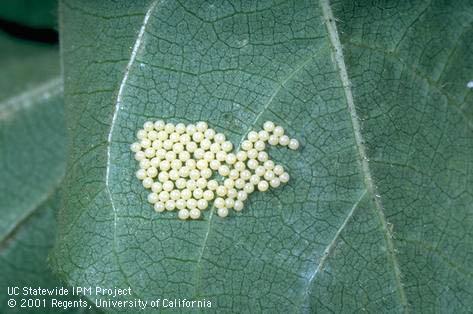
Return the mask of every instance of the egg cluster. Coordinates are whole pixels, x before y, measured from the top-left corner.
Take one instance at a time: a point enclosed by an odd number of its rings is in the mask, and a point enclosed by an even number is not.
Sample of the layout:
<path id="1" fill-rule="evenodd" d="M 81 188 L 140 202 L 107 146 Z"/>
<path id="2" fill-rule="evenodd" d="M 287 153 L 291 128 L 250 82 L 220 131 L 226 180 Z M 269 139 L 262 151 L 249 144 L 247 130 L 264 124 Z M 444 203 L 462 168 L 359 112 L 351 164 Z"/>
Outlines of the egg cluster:
<path id="1" fill-rule="evenodd" d="M 262 130 L 258 132 L 252 131 L 248 133 L 238 152 L 233 153 L 233 144 L 226 139 L 225 135 L 217 132 L 202 121 L 195 124 L 169 123 L 160 120 L 155 122 L 147 121 L 137 133 L 138 142 L 132 143 L 131 148 L 140 167 L 135 176 L 141 181 L 144 187 L 151 190 L 147 200 L 153 205 L 156 212 L 171 211 L 178 210 L 178 217 L 184 220 L 189 218 L 196 219 L 201 218 L 201 211 L 206 210 L 212 200 L 220 217 L 227 217 L 230 208 L 238 212 L 242 210 L 249 194 L 257 190 L 264 192 L 270 187 L 276 188 L 289 181 L 289 175 L 282 166 L 273 162 L 265 150 L 267 144 L 286 146 L 294 150 L 300 146 L 296 139 L 290 139 L 285 133 L 284 129 L 270 121 L 265 122 Z M 214 170 L 222 177 L 218 182 L 214 177 Z"/>

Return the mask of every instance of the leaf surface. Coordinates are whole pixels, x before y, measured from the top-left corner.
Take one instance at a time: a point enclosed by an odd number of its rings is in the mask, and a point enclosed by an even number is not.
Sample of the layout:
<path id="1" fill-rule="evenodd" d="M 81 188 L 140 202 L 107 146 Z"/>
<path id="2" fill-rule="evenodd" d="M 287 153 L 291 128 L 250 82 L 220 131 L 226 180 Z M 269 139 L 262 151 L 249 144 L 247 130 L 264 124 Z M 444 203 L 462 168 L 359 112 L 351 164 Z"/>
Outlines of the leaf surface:
<path id="1" fill-rule="evenodd" d="M 4 69 L 0 91 L 0 163 L 2 172 L 0 206 L 3 216 L 0 222 L 0 236 L 4 236 L 20 218 L 27 216 L 50 197 L 64 175 L 65 163 L 65 131 L 62 86 L 62 82 L 59 76 L 59 67 L 57 47 L 49 47 L 16 40 L 1 33 L 0 42 L 3 48 L 0 66 Z M 35 63 L 47 63 L 43 67 Z"/>
<path id="2" fill-rule="evenodd" d="M 135 296 L 146 300 L 161 297 L 211 300 L 218 311 L 319 312 L 465 312 L 473 304 L 471 271 L 473 208 L 473 131 L 472 91 L 467 87 L 472 71 L 472 32 L 473 6 L 465 3 L 417 2 L 411 5 L 400 1 L 374 7 L 367 1 L 314 2 L 297 1 L 240 3 L 216 2 L 142 1 L 117 5 L 107 1 L 85 4 L 76 0 L 61 2 L 62 34 L 67 119 L 72 142 L 65 184 L 66 204 L 60 215 L 60 240 L 53 255 L 55 267 L 71 284 L 131 287 Z M 269 153 L 290 170 L 291 183 L 270 192 L 253 194 L 242 213 L 221 220 L 211 209 L 201 221 L 181 222 L 172 213 L 156 214 L 146 200 L 146 192 L 134 175 L 137 166 L 129 147 L 142 123 L 150 118 L 180 122 L 204 121 L 225 133 L 237 147 L 249 130 L 260 129 L 265 120 L 275 120 L 303 143 L 296 153 L 274 148 Z"/>
<path id="3" fill-rule="evenodd" d="M 17 96 L 28 90 L 34 89 L 51 79 L 59 76 L 59 64 L 58 60 L 59 56 L 57 48 L 53 46 L 34 42 L 19 40 L 0 31 L 0 40 L 1 44 L 0 55 L 0 65 L 2 69 L 2 74 L 0 77 L 0 102 L 6 102 L 9 98 Z M 58 88 L 51 88 L 57 91 Z"/>
<path id="4" fill-rule="evenodd" d="M 46 296 L 46 307 L 36 308 L 20 307 L 22 296 L 11 296 L 7 294 L 8 287 L 54 288 L 64 286 L 52 272 L 47 262 L 49 250 L 52 248 L 56 234 L 56 211 L 60 204 L 57 189 L 64 175 L 66 159 L 66 143 L 62 81 L 59 75 L 59 55 L 56 47 L 37 44 L 17 40 L 0 33 L 0 66 L 2 70 L 0 89 L 0 211 L 2 215 L 0 222 L 0 267 L 2 274 L 0 278 L 0 313 L 55 313 L 67 311 L 50 307 L 51 296 Z M 11 309 L 7 304 L 8 299 L 15 299 L 18 305 Z M 68 309 L 68 313 L 81 312 L 82 309 Z M 68 297 L 56 297 L 61 300 L 73 300 Z"/>

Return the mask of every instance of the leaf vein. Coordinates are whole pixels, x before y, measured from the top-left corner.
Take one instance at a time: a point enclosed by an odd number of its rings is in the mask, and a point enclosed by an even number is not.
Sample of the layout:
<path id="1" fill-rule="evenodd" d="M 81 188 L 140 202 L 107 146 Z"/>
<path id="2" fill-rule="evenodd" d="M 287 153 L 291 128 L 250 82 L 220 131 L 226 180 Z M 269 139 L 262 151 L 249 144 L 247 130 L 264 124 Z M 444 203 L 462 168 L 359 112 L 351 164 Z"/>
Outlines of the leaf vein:
<path id="1" fill-rule="evenodd" d="M 59 75 L 38 86 L 25 92 L 12 97 L 0 103 L 0 120 L 4 120 L 8 118 L 20 110 L 28 108 L 38 103 L 42 102 L 38 100 L 44 100 L 62 93 L 63 89 L 62 79 Z"/>
<path id="2" fill-rule="evenodd" d="M 319 0 L 323 12 L 323 16 L 329 38 L 330 43 L 333 49 L 334 60 L 338 69 L 340 77 L 343 87 L 351 120 L 356 145 L 360 159 L 362 174 L 364 178 L 364 183 L 368 192 L 373 196 L 374 202 L 376 209 L 376 213 L 381 224 L 387 248 L 388 255 L 393 269 L 395 282 L 401 304 L 405 312 L 408 312 L 408 305 L 406 296 L 401 279 L 401 274 L 398 261 L 395 253 L 395 249 L 391 233 L 388 228 L 388 224 L 380 197 L 374 184 L 369 164 L 363 137 L 361 133 L 361 128 L 354 101 L 347 70 L 344 59 L 343 51 L 334 17 L 329 0 Z"/>
<path id="3" fill-rule="evenodd" d="M 269 99 L 265 104 L 261 110 L 256 116 L 252 123 L 248 127 L 245 133 L 236 147 L 234 151 L 239 151 L 242 144 L 246 136 L 256 124 L 260 118 L 263 113 L 267 111 L 274 99 L 279 93 L 283 89 L 284 85 L 288 82 L 310 62 L 318 53 L 314 53 L 307 58 L 291 72 L 289 74 L 285 79 L 280 82 L 273 93 Z M 197 266 L 198 268 L 202 260 L 205 249 L 207 245 L 208 237 L 211 230 L 211 222 L 214 215 L 215 210 L 215 206 L 212 205 L 209 216 L 207 230 L 204 239 L 202 243 L 202 248 L 200 252 L 199 256 L 197 260 Z M 195 291 L 197 291 L 199 278 L 199 270 L 196 273 L 196 278 Z"/>
<path id="4" fill-rule="evenodd" d="M 32 216 L 36 214 L 42 207 L 46 203 L 48 202 L 57 190 L 64 177 L 65 173 L 63 172 L 58 178 L 56 182 L 52 186 L 50 190 L 40 199 L 28 210 L 19 218 L 17 222 L 10 227 L 4 235 L 0 239 L 0 253 L 5 248 L 7 244 L 15 235 L 20 230 L 22 226 L 26 224 Z"/>
<path id="5" fill-rule="evenodd" d="M 125 280 L 127 280 L 127 276 L 122 268 L 117 252 L 118 247 L 117 238 L 117 226 L 118 218 L 116 206 L 115 206 L 110 186 L 110 172 L 112 160 L 111 155 L 111 149 L 112 139 L 118 115 L 120 111 L 123 98 L 123 93 L 132 67 L 135 61 L 143 40 L 146 28 L 154 9 L 159 1 L 155 0 L 150 5 L 147 10 L 132 50 L 129 61 L 126 66 L 124 75 L 119 87 L 114 109 L 109 133 L 107 139 L 107 154 L 106 173 L 105 180 L 106 192 L 112 206 L 114 223 L 113 230 L 113 251 L 117 261 L 117 265 Z"/>
<path id="6" fill-rule="evenodd" d="M 343 231 L 353 215 L 359 204 L 367 193 L 367 190 L 365 189 L 353 205 L 346 217 L 335 234 L 333 238 L 326 247 L 321 258 L 314 271 L 309 278 L 305 292 L 305 298 L 307 299 L 309 295 L 310 289 L 312 283 L 315 279 L 324 266 L 327 259 L 333 251 L 336 243 L 342 231 Z"/>

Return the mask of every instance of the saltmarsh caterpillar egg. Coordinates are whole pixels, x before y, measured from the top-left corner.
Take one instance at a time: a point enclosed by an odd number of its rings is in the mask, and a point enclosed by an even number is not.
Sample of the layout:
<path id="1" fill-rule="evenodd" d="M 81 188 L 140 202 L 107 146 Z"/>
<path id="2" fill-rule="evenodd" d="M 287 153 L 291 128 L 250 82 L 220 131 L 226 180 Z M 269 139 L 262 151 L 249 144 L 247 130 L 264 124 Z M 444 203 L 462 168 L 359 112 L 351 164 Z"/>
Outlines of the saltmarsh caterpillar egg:
<path id="1" fill-rule="evenodd" d="M 296 151 L 299 147 L 299 141 L 285 134 L 284 128 L 268 120 L 259 132 L 250 131 L 234 153 L 234 145 L 222 133 L 218 133 L 203 121 L 186 125 L 182 123 L 175 124 L 159 120 L 154 122 L 148 120 L 137 133 L 137 142 L 131 144 L 130 148 L 139 164 L 136 176 L 145 188 L 151 190 L 147 198 L 148 202 L 152 204 L 156 212 L 173 211 L 177 210 L 179 219 L 200 219 L 202 211 L 208 209 L 211 201 L 216 210 L 217 215 L 223 218 L 229 215 L 229 210 L 242 211 L 248 196 L 256 190 L 264 192 L 270 188 L 276 188 L 289 181 L 290 177 L 282 165 L 275 163 L 265 150 L 268 145 L 280 145 Z M 220 175 L 220 181 L 216 180 Z"/>

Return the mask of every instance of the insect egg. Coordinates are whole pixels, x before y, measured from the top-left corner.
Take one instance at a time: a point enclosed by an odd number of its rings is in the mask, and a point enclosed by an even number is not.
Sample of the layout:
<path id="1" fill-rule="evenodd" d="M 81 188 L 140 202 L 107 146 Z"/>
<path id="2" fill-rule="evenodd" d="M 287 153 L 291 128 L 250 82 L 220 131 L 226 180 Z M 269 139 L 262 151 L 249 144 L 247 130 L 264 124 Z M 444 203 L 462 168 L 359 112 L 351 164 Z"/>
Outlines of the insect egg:
<path id="1" fill-rule="evenodd" d="M 149 177 L 146 177 L 142 182 L 143 187 L 148 188 L 148 189 L 152 187 L 153 181 L 153 179 Z"/>
<path id="2" fill-rule="evenodd" d="M 175 128 L 175 125 L 172 123 L 167 123 L 164 128 L 164 131 L 168 133 L 168 134 L 172 134 L 170 133 L 174 132 Z"/>
<path id="3" fill-rule="evenodd" d="M 246 200 L 247 198 L 247 193 L 244 191 L 239 191 L 237 196 L 238 200 L 242 201 L 242 202 Z"/>
<path id="4" fill-rule="evenodd" d="M 200 142 L 200 147 L 205 151 L 209 150 L 211 145 L 211 141 L 209 139 L 205 138 Z"/>
<path id="5" fill-rule="evenodd" d="M 163 212 L 165 209 L 165 207 L 163 203 L 159 202 L 158 202 L 154 204 L 154 208 L 156 212 Z"/>
<path id="6" fill-rule="evenodd" d="M 219 216 L 223 218 L 228 216 L 228 212 L 229 213 L 227 208 L 223 207 L 222 208 L 218 208 L 217 213 Z"/>
<path id="7" fill-rule="evenodd" d="M 208 201 L 212 200 L 214 197 L 214 193 L 210 190 L 205 190 L 203 194 L 203 198 Z"/>
<path id="8" fill-rule="evenodd" d="M 162 141 L 161 142 L 167 139 L 168 138 L 168 134 L 167 133 L 163 131 L 159 131 L 158 134 L 158 140 Z"/>
<path id="9" fill-rule="evenodd" d="M 222 165 L 218 170 L 219 174 L 224 177 L 229 175 L 230 170 L 228 166 L 224 165 Z"/>
<path id="10" fill-rule="evenodd" d="M 235 163 L 237 159 L 236 155 L 235 155 L 232 153 L 229 154 L 228 153 L 225 160 L 227 164 L 231 165 Z"/>
<path id="11" fill-rule="evenodd" d="M 247 155 L 248 159 L 256 159 L 258 155 L 258 151 L 256 149 L 252 149 L 248 151 Z"/>
<path id="12" fill-rule="evenodd" d="M 268 140 L 268 142 L 269 144 L 274 146 L 278 144 L 279 142 L 279 138 L 277 136 L 273 135 L 271 135 Z"/>
<path id="13" fill-rule="evenodd" d="M 187 204 L 187 202 L 186 201 L 182 199 L 178 199 L 177 201 L 176 199 L 176 208 L 180 209 L 181 210 L 186 208 Z"/>
<path id="14" fill-rule="evenodd" d="M 151 165 L 151 161 L 148 159 L 144 159 L 139 162 L 139 164 L 141 169 L 146 169 L 150 167 Z"/>
<path id="15" fill-rule="evenodd" d="M 159 131 L 164 129 L 165 123 L 163 120 L 159 120 L 155 122 L 154 123 L 154 128 Z"/>
<path id="16" fill-rule="evenodd" d="M 227 193 L 227 188 L 224 186 L 218 186 L 216 190 L 216 194 L 221 197 L 225 196 Z"/>
<path id="17" fill-rule="evenodd" d="M 214 202 L 215 207 L 219 209 L 224 207 L 225 206 L 225 202 L 223 198 L 219 197 L 220 198 L 216 198 Z"/>
<path id="18" fill-rule="evenodd" d="M 180 199 L 180 191 L 176 189 L 174 191 L 173 189 L 170 193 L 170 198 L 175 201 L 179 199 Z"/>
<path id="19" fill-rule="evenodd" d="M 282 183 L 286 183 L 288 182 L 290 177 L 288 173 L 286 172 L 285 172 L 279 176 L 279 178 Z"/>
<path id="20" fill-rule="evenodd" d="M 189 216 L 193 219 L 197 219 L 200 218 L 201 212 L 199 209 L 195 208 L 194 208 L 189 212 Z"/>
<path id="21" fill-rule="evenodd" d="M 200 173 L 201 177 L 207 179 L 208 179 L 212 176 L 212 172 L 211 169 L 207 168 L 206 169 L 202 169 Z"/>
<path id="22" fill-rule="evenodd" d="M 193 132 L 192 138 L 196 143 L 200 143 L 204 138 L 204 134 L 200 132 L 195 132 L 194 134 Z"/>
<path id="23" fill-rule="evenodd" d="M 231 179 L 235 180 L 236 179 L 239 177 L 239 171 L 237 169 L 233 169 L 231 170 L 230 171 L 228 177 Z"/>
<path id="24" fill-rule="evenodd" d="M 259 140 L 263 141 L 263 142 L 268 140 L 269 138 L 269 133 L 267 131 L 263 130 L 261 130 L 260 132 L 259 130 L 258 137 L 259 135 Z"/>
<path id="25" fill-rule="evenodd" d="M 247 151 L 253 148 L 253 145 L 251 141 L 247 140 L 246 140 L 242 142 L 241 147 L 244 151 Z"/>
<path id="26" fill-rule="evenodd" d="M 255 142 L 254 145 L 255 149 L 258 151 L 263 151 L 265 148 L 265 143 L 262 141 L 259 140 Z"/>
<path id="27" fill-rule="evenodd" d="M 246 183 L 244 187 L 244 191 L 248 194 L 249 194 L 253 193 L 254 189 L 254 185 L 250 183 Z"/>
<path id="28" fill-rule="evenodd" d="M 131 144 L 130 148 L 132 152 L 136 152 L 135 153 L 139 151 L 140 151 L 141 147 L 141 145 L 139 143 L 135 142 L 136 143 Z"/>
<path id="29" fill-rule="evenodd" d="M 181 190 L 185 188 L 186 186 L 187 181 L 185 179 L 181 178 L 177 179 L 175 184 L 178 189 Z"/>
<path id="30" fill-rule="evenodd" d="M 226 156 L 227 154 L 223 151 L 218 151 L 216 154 L 216 160 L 220 161 L 221 162 L 226 160 Z"/>
<path id="31" fill-rule="evenodd" d="M 248 168 L 252 170 L 256 169 L 258 165 L 258 161 L 255 159 L 250 159 L 247 163 Z"/>
<path id="32" fill-rule="evenodd" d="M 155 193 L 152 193 L 148 194 L 148 202 L 153 204 L 157 202 L 158 200 L 158 195 Z"/>
<path id="33" fill-rule="evenodd" d="M 283 136 L 285 131 L 281 126 L 276 126 L 273 131 L 273 134 L 279 137 Z"/>
<path id="34" fill-rule="evenodd" d="M 227 141 L 226 141 L 221 144 L 221 146 L 222 150 L 228 153 L 229 152 L 233 149 L 233 144 L 231 142 Z"/>
<path id="35" fill-rule="evenodd" d="M 268 154 L 264 151 L 260 151 L 258 154 L 258 157 L 257 157 L 260 162 L 264 162 L 268 160 L 269 158 Z"/>
<path id="36" fill-rule="evenodd" d="M 215 132 L 213 129 L 207 129 L 204 134 L 204 135 L 207 139 L 212 140 L 214 137 L 216 133 Z"/>
<path id="37" fill-rule="evenodd" d="M 233 179 L 229 178 L 228 178 L 224 180 L 224 186 L 228 189 L 229 189 L 233 188 L 235 183 Z"/>
<path id="38" fill-rule="evenodd" d="M 178 134 L 182 134 L 186 131 L 186 127 L 185 124 L 181 123 L 179 123 L 175 126 L 175 130 Z"/>
<path id="39" fill-rule="evenodd" d="M 273 171 L 269 170 L 265 172 L 264 175 L 264 179 L 268 181 L 270 181 L 275 178 L 275 175 Z"/>
<path id="40" fill-rule="evenodd" d="M 197 130 L 200 132 L 204 132 L 206 131 L 208 127 L 207 123 L 203 121 L 199 121 L 196 125 Z"/>
<path id="41" fill-rule="evenodd" d="M 173 181 L 175 181 L 180 178 L 179 173 L 177 170 L 173 169 L 172 168 L 169 172 L 169 179 Z"/>
<path id="42" fill-rule="evenodd" d="M 289 148 L 293 150 L 297 150 L 299 147 L 299 141 L 296 139 L 291 139 L 288 146 L 289 146 Z"/>
<path id="43" fill-rule="evenodd" d="M 232 189 L 228 189 L 227 193 L 227 197 L 230 198 L 234 199 L 235 198 L 237 197 L 238 193 L 236 189 L 234 188 L 230 188 Z"/>
<path id="44" fill-rule="evenodd" d="M 252 175 L 250 179 L 250 183 L 254 185 L 256 185 L 260 182 L 260 178 L 259 176 L 255 174 L 256 175 Z"/>
<path id="45" fill-rule="evenodd" d="M 197 206 L 197 201 L 195 199 L 191 198 L 187 200 L 187 208 L 191 210 L 196 208 Z"/>
<path id="46" fill-rule="evenodd" d="M 169 139 L 165 140 L 164 140 L 163 144 L 163 148 L 166 150 L 168 150 L 172 149 L 173 143 L 173 141 Z"/>
<path id="47" fill-rule="evenodd" d="M 180 209 L 178 213 L 178 217 L 183 220 L 185 220 L 189 218 L 189 211 L 187 209 L 183 208 L 184 209 Z"/>
<path id="48" fill-rule="evenodd" d="M 153 141 L 157 139 L 158 135 L 158 133 L 156 131 L 152 130 L 148 132 L 148 139 L 151 141 Z"/>
<path id="49" fill-rule="evenodd" d="M 267 190 L 269 186 L 268 182 L 264 180 L 263 180 L 258 183 L 258 190 L 263 192 Z"/>
<path id="50" fill-rule="evenodd" d="M 245 184 L 245 180 L 244 180 L 240 178 L 239 178 L 235 180 L 235 188 L 239 189 L 239 190 L 243 189 Z"/>
<path id="51" fill-rule="evenodd" d="M 264 130 L 268 132 L 272 132 L 274 130 L 275 126 L 275 124 L 271 121 L 266 121 L 263 126 Z"/>
<path id="52" fill-rule="evenodd" d="M 136 173 L 136 177 L 141 180 L 144 180 L 147 176 L 146 170 L 144 169 L 139 169 Z"/>
<path id="53" fill-rule="evenodd" d="M 228 208 L 233 208 L 234 204 L 234 200 L 232 198 L 229 198 L 225 199 L 225 207 Z"/>
<path id="54" fill-rule="evenodd" d="M 226 138 L 224 134 L 220 133 L 217 133 L 214 138 L 215 142 L 221 144 L 224 142 L 225 142 Z"/>
<path id="55" fill-rule="evenodd" d="M 162 184 L 159 182 L 154 182 L 151 187 L 152 191 L 156 193 L 159 193 L 162 189 Z"/>
<path id="56" fill-rule="evenodd" d="M 207 180 L 204 178 L 202 177 L 198 179 L 196 183 L 199 188 L 204 189 L 207 187 Z"/>
<path id="57" fill-rule="evenodd" d="M 279 178 L 273 178 L 270 182 L 270 186 L 274 188 L 276 188 L 280 186 L 281 182 Z"/>
<path id="58" fill-rule="evenodd" d="M 163 191 L 159 193 L 159 200 L 163 202 L 167 202 L 165 201 L 169 200 L 170 197 L 168 192 L 167 191 Z"/>
<path id="59" fill-rule="evenodd" d="M 201 199 L 199 200 L 198 200 L 197 204 L 197 208 L 200 210 L 205 210 L 208 206 L 208 201 L 205 199 Z"/>
<path id="60" fill-rule="evenodd" d="M 146 158 L 145 153 L 144 151 L 140 150 L 140 151 L 135 153 L 135 159 L 138 161 L 140 161 Z"/>
<path id="61" fill-rule="evenodd" d="M 259 137 L 258 133 L 254 131 L 250 131 L 247 136 L 248 140 L 251 142 L 256 142 L 259 138 Z"/>
<path id="62" fill-rule="evenodd" d="M 246 139 L 242 140 L 235 151 L 233 145 L 223 133 L 218 133 L 205 122 L 201 121 L 194 124 L 174 123 L 158 120 L 145 122 L 142 128 L 136 133 L 137 141 L 131 144 L 130 148 L 139 167 L 135 174 L 144 188 L 150 190 L 146 200 L 153 205 L 155 211 L 159 213 L 166 211 L 171 212 L 177 209 L 177 217 L 182 220 L 202 218 L 201 212 L 209 208 L 209 202 L 213 202 L 217 215 L 223 218 L 228 216 L 230 211 L 241 212 L 249 195 L 256 190 L 264 192 L 271 188 L 277 188 L 291 178 L 281 165 L 276 165 L 268 155 L 266 141 L 270 145 L 281 145 L 293 150 L 299 148 L 299 142 L 285 134 L 284 128 L 271 121 L 265 121 L 262 130 L 248 132 Z"/>
<path id="63" fill-rule="evenodd" d="M 175 208 L 175 201 L 171 199 L 167 201 L 166 200 L 165 207 L 167 211 L 173 211 Z"/>
<path id="64" fill-rule="evenodd" d="M 207 185 L 208 189 L 212 191 L 217 189 L 218 185 L 218 182 L 215 180 L 210 180 Z"/>
<path id="65" fill-rule="evenodd" d="M 141 139 L 145 139 L 147 136 L 147 132 L 144 130 L 139 130 L 137 133 L 137 138 L 141 140 Z"/>
<path id="66" fill-rule="evenodd" d="M 289 145 L 290 140 L 288 136 L 286 135 L 284 135 L 280 137 L 279 140 L 279 144 L 283 146 L 285 146 Z"/>
<path id="67" fill-rule="evenodd" d="M 255 174 L 261 177 L 261 176 L 265 175 L 266 171 L 266 169 L 262 166 L 258 166 L 255 170 Z"/>
<path id="68" fill-rule="evenodd" d="M 234 203 L 234 207 L 233 205 L 234 210 L 238 212 L 242 211 L 242 210 L 244 206 L 243 201 L 239 200 L 236 200 Z"/>
<path id="69" fill-rule="evenodd" d="M 239 161 L 245 161 L 247 158 L 247 153 L 244 151 L 241 151 L 237 152 L 236 156 Z"/>
<path id="70" fill-rule="evenodd" d="M 174 132 L 170 134 L 169 139 L 171 142 L 175 143 L 179 141 L 180 140 L 180 136 L 179 133 L 175 132 Z"/>

